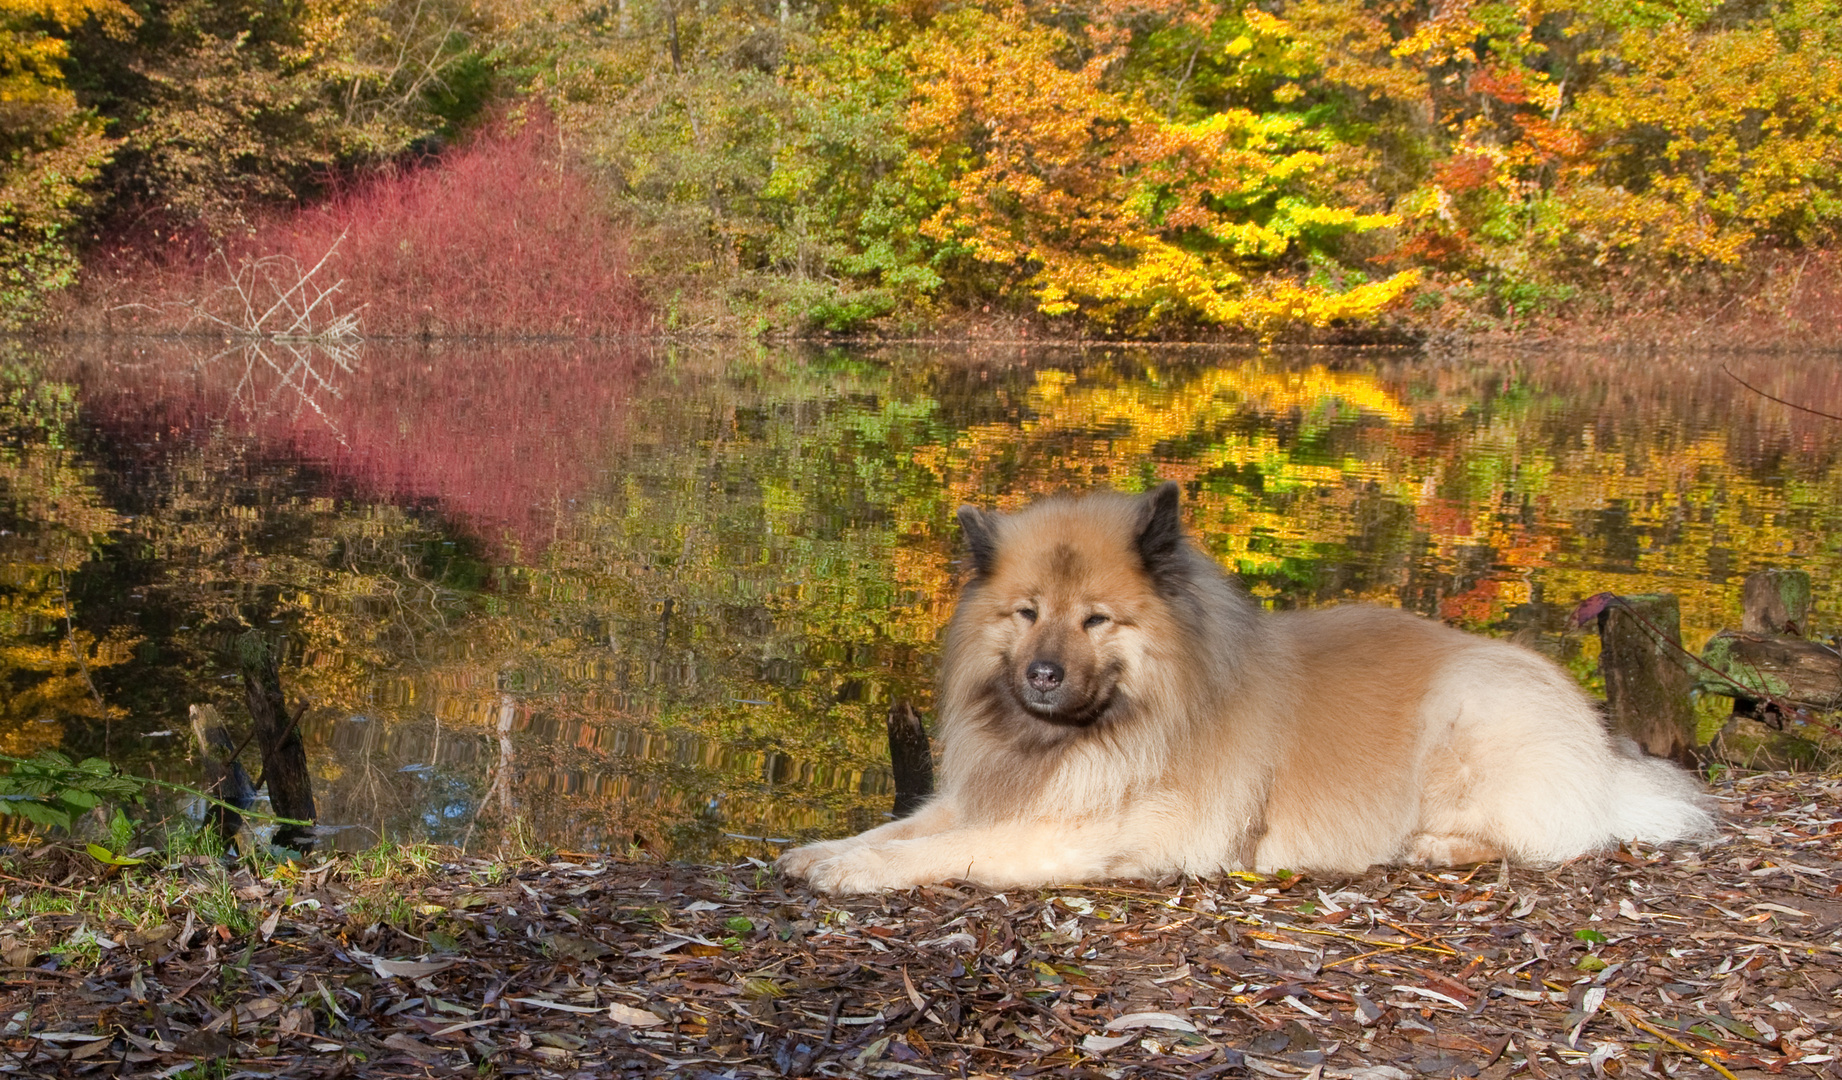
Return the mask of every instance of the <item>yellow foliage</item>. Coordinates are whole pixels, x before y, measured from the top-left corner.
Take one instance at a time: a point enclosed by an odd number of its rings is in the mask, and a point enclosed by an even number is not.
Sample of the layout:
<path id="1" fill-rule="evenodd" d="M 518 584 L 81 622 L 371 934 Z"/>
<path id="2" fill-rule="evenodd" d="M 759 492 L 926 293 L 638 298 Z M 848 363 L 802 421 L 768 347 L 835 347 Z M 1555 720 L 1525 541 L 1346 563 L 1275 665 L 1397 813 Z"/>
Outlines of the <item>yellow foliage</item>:
<path id="1" fill-rule="evenodd" d="M 1571 201 L 1577 223 L 1596 232 L 1604 250 L 1627 250 L 1641 245 L 1661 253 L 1732 263 L 1761 234 L 1802 242 L 1842 214 L 1838 175 L 1842 170 L 1842 41 L 1820 21 L 1794 36 L 1771 24 L 1710 28 L 1673 20 L 1655 28 L 1628 28 L 1620 42 L 1621 70 L 1592 85 L 1580 98 L 1578 124 L 1586 134 L 1601 141 L 1605 176 Z M 1663 136 L 1660 151 L 1639 156 L 1629 146 L 1628 133 L 1642 130 Z"/>
<path id="2" fill-rule="evenodd" d="M 942 17 L 917 49 L 916 97 L 908 118 L 920 154 L 950 179 L 950 197 L 922 230 L 981 261 L 1021 275 L 1045 314 L 1085 313 L 1104 322 L 1142 328 L 1172 318 L 1263 328 L 1371 316 L 1399 298 L 1417 279 L 1409 273 L 1347 289 L 1286 275 L 1280 260 L 1320 249 L 1325 237 L 1392 226 L 1395 217 L 1324 203 L 1312 188 L 1327 176 L 1327 157 L 1309 145 L 1312 135 L 1299 117 L 1228 107 L 1190 124 L 1171 119 L 1106 83 L 1116 52 L 1104 48 L 1076 68 L 1064 63 L 1068 39 L 1012 7 L 999 16 L 971 8 Z"/>

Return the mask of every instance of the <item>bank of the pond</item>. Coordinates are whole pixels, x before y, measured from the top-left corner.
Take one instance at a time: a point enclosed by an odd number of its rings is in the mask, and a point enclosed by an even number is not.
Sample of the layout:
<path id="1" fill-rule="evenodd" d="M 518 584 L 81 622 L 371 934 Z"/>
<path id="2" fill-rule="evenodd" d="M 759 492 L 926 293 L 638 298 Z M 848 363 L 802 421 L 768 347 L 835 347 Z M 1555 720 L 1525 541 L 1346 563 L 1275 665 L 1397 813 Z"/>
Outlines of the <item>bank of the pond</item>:
<path id="1" fill-rule="evenodd" d="M 1353 879 L 1254 876 L 1007 892 L 943 885 L 890 896 L 828 899 L 785 884 L 757 862 L 721 867 L 625 862 L 565 852 L 486 860 L 421 848 L 230 868 L 199 857 L 109 881 L 89 857 L 49 848 L 8 858 L 0 885 L 0 940 L 8 970 L 0 996 L 0 1074 L 28 1076 L 613 1076 L 1297 1076 L 1403 1080 L 1411 1076 L 1829 1076 L 1842 1050 L 1842 777 L 1767 773 L 1726 776 L 1715 785 L 1725 825 L 1709 846 L 1619 850 L 1549 871 L 1488 865 L 1457 871 L 1394 870 Z"/>
<path id="2" fill-rule="evenodd" d="M 1370 347 L 1507 350 L 1556 347 L 1681 352 L 1798 352 L 1842 350 L 1842 247 L 1757 248 L 1724 263 L 1595 270 L 1514 303 L 1499 287 L 1461 275 L 1432 274 L 1392 306 L 1359 319 L 1231 324 L 1176 318 L 1112 322 L 1087 314 L 1044 315 L 1027 295 L 975 298 L 898 310 L 841 324 L 820 319 L 797 288 L 749 290 L 722 276 L 690 279 L 629 274 L 617 261 L 581 267 L 523 268 L 484 258 L 438 258 L 416 278 L 360 276 L 319 283 L 328 298 L 308 315 L 293 292 L 307 287 L 306 265 L 342 232 L 323 223 L 332 232 L 317 240 L 286 232 L 288 251 L 258 247 L 239 255 L 241 274 L 197 252 L 191 270 L 129 271 L 111 265 L 92 268 L 80 286 L 58 295 L 30 329 L 36 336 L 115 339 L 143 337 L 338 334 L 352 341 L 452 344 L 615 341 L 651 344 L 722 342 L 1017 347 L 1121 345 Z M 539 259 L 590 258 L 559 238 L 526 253 Z M 558 279 L 573 283 L 570 292 L 525 296 Z M 371 267 L 380 260 L 359 258 L 354 267 Z M 276 276 L 276 259 L 291 270 Z"/>

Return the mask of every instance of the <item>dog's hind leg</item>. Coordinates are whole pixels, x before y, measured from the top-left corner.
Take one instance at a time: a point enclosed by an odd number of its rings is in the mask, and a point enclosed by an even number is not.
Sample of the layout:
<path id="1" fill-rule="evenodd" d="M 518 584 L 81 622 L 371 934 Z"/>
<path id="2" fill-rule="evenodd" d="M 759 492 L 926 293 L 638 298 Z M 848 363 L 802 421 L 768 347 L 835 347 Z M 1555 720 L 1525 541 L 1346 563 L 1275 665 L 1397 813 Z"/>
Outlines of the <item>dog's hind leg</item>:
<path id="1" fill-rule="evenodd" d="M 1502 643 L 1480 641 L 1446 664 L 1428 694 L 1422 715 L 1431 739 L 1423 769 L 1420 832 L 1428 837 L 1477 837 L 1520 863 L 1556 864 L 1631 837 L 1652 842 L 1701 836 L 1712 825 L 1691 777 L 1665 762 L 1626 757 L 1607 735 L 1596 709 L 1564 671 L 1542 658 Z"/>
<path id="2" fill-rule="evenodd" d="M 1458 866 L 1495 861 L 1503 858 L 1503 852 L 1494 845 L 1466 836 L 1419 833 L 1411 839 L 1406 859 L 1410 863 L 1428 867 Z"/>

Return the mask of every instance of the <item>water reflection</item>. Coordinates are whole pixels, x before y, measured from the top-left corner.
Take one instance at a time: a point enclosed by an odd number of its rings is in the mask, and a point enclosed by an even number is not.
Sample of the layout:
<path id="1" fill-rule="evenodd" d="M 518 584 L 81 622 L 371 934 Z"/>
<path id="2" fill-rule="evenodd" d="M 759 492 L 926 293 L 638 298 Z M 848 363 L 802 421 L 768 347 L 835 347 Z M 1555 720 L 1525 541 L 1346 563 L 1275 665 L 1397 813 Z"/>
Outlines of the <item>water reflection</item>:
<path id="1" fill-rule="evenodd" d="M 172 728 L 195 701 L 242 716 L 224 642 L 252 626 L 284 644 L 288 693 L 312 704 L 305 725 L 325 821 L 355 825 L 332 842 L 360 846 L 377 833 L 486 844 L 515 827 L 569 849 L 649 849 L 697 858 L 767 853 L 766 840 L 871 824 L 890 804 L 882 719 L 895 699 L 929 703 L 931 665 L 957 573 L 952 511 L 962 501 L 1010 507 L 1053 488 L 1182 480 L 1195 528 L 1274 607 L 1357 598 L 1400 605 L 1474 629 L 1544 635 L 1552 648 L 1571 605 L 1595 592 L 1676 591 L 1692 644 L 1738 617 L 1738 579 L 1764 564 L 1810 569 L 1824 600 L 1842 575 L 1842 428 L 1742 390 L 1713 362 L 1596 356 L 1240 355 L 1139 350 L 822 352 L 565 347 L 446 349 L 371 345 L 350 353 L 93 349 L 11 363 L 0 584 L 14 618 L 0 629 L 10 687 L 62 687 L 0 717 L 6 747 L 61 740 L 82 753 L 102 748 L 168 775 L 184 768 L 183 747 L 137 734 Z M 1842 399 L 1834 361 L 1772 358 L 1740 373 L 1769 394 L 1818 406 Z M 71 639 L 93 660 L 94 697 L 76 679 Z M 1591 642 L 1570 662 L 1590 678 Z"/>

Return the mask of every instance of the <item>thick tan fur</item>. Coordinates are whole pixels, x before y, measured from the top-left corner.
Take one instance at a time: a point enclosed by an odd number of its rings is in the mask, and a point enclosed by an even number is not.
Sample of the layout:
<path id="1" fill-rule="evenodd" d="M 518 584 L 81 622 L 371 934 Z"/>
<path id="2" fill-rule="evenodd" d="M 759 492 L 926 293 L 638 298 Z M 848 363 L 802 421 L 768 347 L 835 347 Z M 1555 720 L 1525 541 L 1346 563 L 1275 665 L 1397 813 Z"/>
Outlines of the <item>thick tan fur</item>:
<path id="1" fill-rule="evenodd" d="M 826 891 L 858 893 L 963 878 L 999 888 L 1182 871 L 1205 874 L 1234 869 L 1357 872 L 1382 863 L 1458 864 L 1498 858 L 1552 864 L 1626 838 L 1655 842 L 1704 836 L 1713 826 L 1703 797 L 1688 774 L 1611 739 L 1592 704 L 1564 671 L 1536 653 L 1391 609 L 1357 606 L 1267 614 L 1183 533 L 1173 484 L 1144 496 L 1107 493 L 1042 501 L 1011 516 L 961 509 L 974 575 L 949 626 L 938 692 L 941 791 L 914 815 L 853 838 L 801 847 L 782 856 L 779 868 Z"/>

